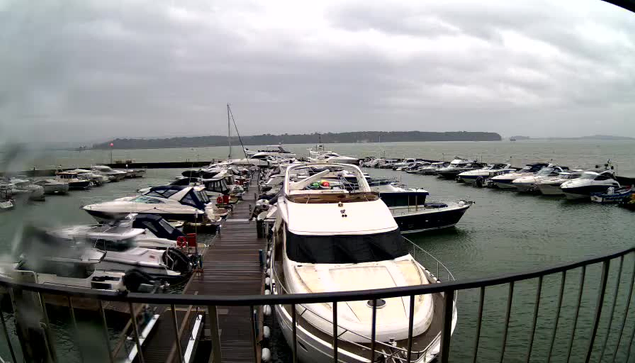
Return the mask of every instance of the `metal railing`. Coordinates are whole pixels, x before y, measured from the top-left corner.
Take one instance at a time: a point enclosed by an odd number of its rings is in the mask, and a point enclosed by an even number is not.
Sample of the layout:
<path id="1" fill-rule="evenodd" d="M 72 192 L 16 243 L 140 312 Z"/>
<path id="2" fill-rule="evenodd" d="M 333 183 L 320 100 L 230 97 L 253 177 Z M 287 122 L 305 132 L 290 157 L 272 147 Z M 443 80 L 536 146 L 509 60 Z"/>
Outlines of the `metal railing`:
<path id="1" fill-rule="evenodd" d="M 532 300 L 528 323 L 528 333 L 522 339 L 525 351 L 518 354 L 518 341 L 514 341 L 514 360 L 537 361 L 539 356 L 535 354 L 538 320 L 544 299 L 557 303 L 554 315 L 547 318 L 549 328 L 539 329 L 543 335 L 550 331 L 547 337 L 542 337 L 541 346 L 545 342 L 542 361 L 580 361 L 572 356 L 584 353 L 583 361 L 628 361 L 631 355 L 635 330 L 632 308 L 633 284 L 635 280 L 635 247 L 601 256 L 522 273 L 516 273 L 485 278 L 451 281 L 451 274 L 436 284 L 361 291 L 307 294 L 240 296 L 170 295 L 131 293 L 125 294 L 16 282 L 0 277 L 0 285 L 10 296 L 17 315 L 25 302 L 35 304 L 41 311 L 40 326 L 46 328 L 50 325 L 47 310 L 40 308 L 46 304 L 45 296 L 53 295 L 67 299 L 73 326 L 77 325 L 71 297 L 97 300 L 104 334 L 103 343 L 108 352 L 112 352 L 109 337 L 108 323 L 104 309 L 104 302 L 122 302 L 128 305 L 132 323 L 132 339 L 137 349 L 137 361 L 144 362 L 143 342 L 135 314 L 134 304 L 167 305 L 175 312 L 175 305 L 202 307 L 207 311 L 213 346 L 209 361 L 222 362 L 218 327 L 217 306 L 249 306 L 252 322 L 254 307 L 282 305 L 291 305 L 293 334 L 297 334 L 295 304 L 331 303 L 334 307 L 334 333 L 337 325 L 337 303 L 365 300 L 373 301 L 398 297 L 410 298 L 411 303 L 419 295 L 441 293 L 445 296 L 438 359 L 441 363 L 450 361 L 451 330 L 454 313 L 453 305 L 458 291 L 478 290 L 478 306 L 475 310 L 465 302 L 457 308 L 461 318 L 475 323 L 474 343 L 469 347 L 461 346 L 458 360 L 476 362 L 483 337 L 483 319 L 487 306 L 485 296 L 486 289 L 507 286 L 504 308 L 501 343 L 495 349 L 501 362 L 510 357 L 510 323 L 514 315 L 513 303 L 522 298 L 519 292 L 522 282 L 537 279 L 537 285 Z M 44 339 L 37 342 L 47 348 L 29 346 L 36 343 L 24 340 L 27 336 L 18 334 L 23 357 L 29 356 L 27 350 L 48 352 L 50 361 L 57 361 L 54 336 L 45 329 Z M 4 313 L 0 315 L 4 336 L 13 361 L 17 361 L 19 349 L 12 342 Z M 376 343 L 376 328 L 377 304 L 372 304 L 371 353 L 375 351 Z M 544 284 L 547 279 L 559 279 L 557 293 L 549 296 Z M 175 345 L 182 338 L 176 314 L 172 313 Z M 563 334 L 566 341 L 566 354 L 555 354 L 556 341 L 563 341 Z M 564 324 L 562 316 L 565 311 L 574 313 L 568 327 Z M 409 315 L 409 342 L 413 335 L 413 313 L 412 308 Z M 292 347 L 293 361 L 297 360 L 297 339 L 294 335 Z M 585 315 L 589 307 L 587 301 L 590 294 L 595 301 L 593 311 Z M 257 357 L 256 325 L 252 323 L 254 351 Z M 338 341 L 333 339 L 334 361 L 338 362 Z M 182 348 L 177 344 L 179 357 L 175 360 L 183 362 Z M 409 344 L 406 361 L 411 361 L 411 345 Z M 584 339 L 585 348 L 579 349 L 579 339 Z M 26 293 L 34 293 L 35 298 L 28 301 Z M 579 269 L 580 280 L 571 278 Z M 591 273 L 599 266 L 599 277 Z M 472 352 L 469 358 L 463 357 L 468 349 Z M 567 282 L 576 284 L 573 288 L 567 288 Z M 440 270 L 443 271 L 443 264 L 437 261 Z M 115 361 L 112 354 L 107 359 Z M 591 281 L 594 289 L 589 288 Z"/>

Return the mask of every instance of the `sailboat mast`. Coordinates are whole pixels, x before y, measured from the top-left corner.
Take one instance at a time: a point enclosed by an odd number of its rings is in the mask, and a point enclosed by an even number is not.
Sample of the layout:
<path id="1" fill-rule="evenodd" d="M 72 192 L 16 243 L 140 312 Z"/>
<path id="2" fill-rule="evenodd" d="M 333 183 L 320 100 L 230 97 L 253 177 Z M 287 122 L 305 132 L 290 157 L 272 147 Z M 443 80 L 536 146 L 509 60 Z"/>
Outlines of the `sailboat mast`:
<path id="1" fill-rule="evenodd" d="M 228 159 L 231 159 L 232 146 L 231 143 L 231 131 L 230 112 L 230 106 L 228 102 L 227 107 L 227 117 L 228 137 L 228 142 L 229 150 Z"/>

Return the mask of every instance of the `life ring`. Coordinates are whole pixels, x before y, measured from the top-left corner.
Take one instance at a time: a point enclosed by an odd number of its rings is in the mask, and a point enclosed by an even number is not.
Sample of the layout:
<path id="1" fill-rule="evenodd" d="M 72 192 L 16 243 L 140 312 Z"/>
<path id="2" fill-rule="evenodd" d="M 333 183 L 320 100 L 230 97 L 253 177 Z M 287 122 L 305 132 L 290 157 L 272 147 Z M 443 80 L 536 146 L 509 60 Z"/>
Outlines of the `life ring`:
<path id="1" fill-rule="evenodd" d="M 216 200 L 216 203 L 219 204 L 223 204 L 223 198 L 222 196 L 218 196 Z"/>

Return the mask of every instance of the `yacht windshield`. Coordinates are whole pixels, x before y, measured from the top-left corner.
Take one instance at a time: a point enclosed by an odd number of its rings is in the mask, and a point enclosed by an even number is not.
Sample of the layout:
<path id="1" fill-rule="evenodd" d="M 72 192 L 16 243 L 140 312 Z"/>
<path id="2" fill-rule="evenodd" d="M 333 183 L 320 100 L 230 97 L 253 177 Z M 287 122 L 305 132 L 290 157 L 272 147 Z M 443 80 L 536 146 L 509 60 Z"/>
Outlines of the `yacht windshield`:
<path id="1" fill-rule="evenodd" d="M 540 176 L 549 176 L 554 169 L 555 168 L 546 167 L 542 169 L 535 175 Z"/>
<path id="2" fill-rule="evenodd" d="M 396 230 L 384 233 L 364 235 L 347 235 L 313 236 L 296 235 L 286 230 L 286 251 L 288 258 L 294 261 L 304 263 L 337 264 L 370 262 L 390 260 L 409 254 L 400 231 Z"/>
<path id="3" fill-rule="evenodd" d="M 162 204 L 164 203 L 162 200 L 155 198 L 144 196 L 140 196 L 132 200 L 132 202 L 150 204 Z"/>
<path id="4" fill-rule="evenodd" d="M 597 174 L 593 173 L 583 173 L 580 179 L 583 179 L 592 180 L 596 178 Z"/>

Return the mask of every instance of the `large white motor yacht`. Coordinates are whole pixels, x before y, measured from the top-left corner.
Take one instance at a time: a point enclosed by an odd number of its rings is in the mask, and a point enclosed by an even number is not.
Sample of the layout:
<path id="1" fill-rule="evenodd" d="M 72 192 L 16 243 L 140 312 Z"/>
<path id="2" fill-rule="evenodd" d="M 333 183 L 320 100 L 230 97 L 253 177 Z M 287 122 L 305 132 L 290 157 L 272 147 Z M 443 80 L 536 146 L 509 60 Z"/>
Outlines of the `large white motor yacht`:
<path id="1" fill-rule="evenodd" d="M 594 171 L 585 171 L 579 178 L 567 181 L 561 184 L 560 188 L 565 195 L 567 199 L 590 199 L 590 195 L 594 193 L 604 193 L 611 187 L 616 189 L 620 188 L 620 183 L 616 180 L 613 172 L 608 170 L 599 173 Z"/>
<path id="2" fill-rule="evenodd" d="M 538 191 L 537 187 L 537 183 L 546 178 L 551 177 L 555 177 L 568 170 L 568 167 L 563 167 L 552 165 L 550 165 L 541 169 L 538 173 L 521 177 L 516 179 L 512 183 L 516 188 L 518 192 L 534 192 Z"/>
<path id="3" fill-rule="evenodd" d="M 502 163 L 496 164 L 490 164 L 483 168 L 474 170 L 466 171 L 458 174 L 457 178 L 461 181 L 467 184 L 474 185 L 483 186 L 485 181 L 490 178 L 495 176 L 512 172 L 516 171 L 516 169 L 512 168 L 510 164 Z"/>
<path id="4" fill-rule="evenodd" d="M 435 283 L 436 278 L 413 258 L 388 207 L 370 188 L 361 170 L 353 165 L 296 164 L 289 167 L 286 172 L 283 193 L 278 199 L 277 218 L 273 229 L 274 247 L 273 260 L 274 294 L 290 294 L 365 290 Z M 376 347 L 374 356 L 382 361 L 405 361 L 408 341 L 410 297 L 399 297 L 370 301 L 342 302 L 338 304 L 338 354 L 340 362 L 368 362 L 371 355 L 372 307 L 376 308 Z M 331 303 L 296 305 L 298 356 L 301 362 L 333 362 L 333 312 Z M 441 294 L 419 295 L 414 301 L 412 362 L 431 362 L 439 352 L 443 299 Z M 276 305 L 275 310 L 283 333 L 289 345 L 293 343 L 292 311 L 290 305 Z M 357 176 L 357 188 L 352 191 L 340 188 L 336 182 L 332 187 L 330 180 L 338 180 L 343 174 L 344 170 Z M 452 328 L 457 324 L 455 312 Z"/>
<path id="5" fill-rule="evenodd" d="M 327 151 L 319 154 L 313 157 L 309 157 L 308 160 L 314 163 L 339 164 L 358 164 L 359 158 L 352 157 L 341 155 L 337 153 L 331 151 Z"/>
<path id="6" fill-rule="evenodd" d="M 114 182 L 123 180 L 127 175 L 127 173 L 123 171 L 112 169 L 111 167 L 104 165 L 94 165 L 93 167 L 92 165 L 92 170 L 97 172 L 108 177 L 111 182 Z"/>
<path id="7" fill-rule="evenodd" d="M 533 164 L 528 164 L 524 167 L 516 172 L 507 173 L 493 177 L 491 178 L 491 182 L 497 187 L 501 189 L 516 189 L 516 187 L 513 183 L 513 181 L 519 178 L 526 176 L 531 176 L 537 173 L 543 168 L 548 166 L 550 164 L 544 163 L 537 163 Z"/>
<path id="8" fill-rule="evenodd" d="M 570 180 L 579 178 L 582 174 L 582 170 L 571 170 L 562 172 L 556 176 L 546 177 L 536 181 L 536 186 L 542 195 L 555 196 L 561 196 L 565 194 L 560 187 L 563 183 Z"/>
<path id="9" fill-rule="evenodd" d="M 220 223 L 221 218 L 215 213 L 215 206 L 202 191 L 204 187 L 196 187 L 174 185 L 151 187 L 145 194 L 135 196 L 116 199 L 112 201 L 88 205 L 82 208 L 100 222 L 115 219 L 122 219 L 131 213 L 157 214 L 168 220 L 191 222 Z"/>

